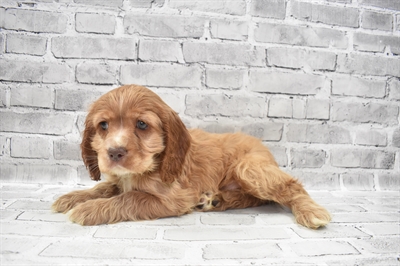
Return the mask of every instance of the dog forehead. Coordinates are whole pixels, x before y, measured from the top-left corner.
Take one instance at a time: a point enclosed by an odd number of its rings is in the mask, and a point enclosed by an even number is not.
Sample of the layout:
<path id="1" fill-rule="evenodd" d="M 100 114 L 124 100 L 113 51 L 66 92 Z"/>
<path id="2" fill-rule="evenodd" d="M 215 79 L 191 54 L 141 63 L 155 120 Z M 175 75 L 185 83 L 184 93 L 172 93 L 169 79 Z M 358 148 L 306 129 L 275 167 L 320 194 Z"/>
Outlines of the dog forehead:
<path id="1" fill-rule="evenodd" d="M 109 110 L 104 109 L 98 112 L 94 113 L 93 121 L 96 125 L 102 122 L 108 122 L 116 126 L 118 125 L 122 125 L 126 126 L 130 124 L 136 125 L 137 121 L 142 121 L 150 125 L 162 127 L 162 122 L 159 116 L 156 112 L 149 110 L 143 110 L 139 108 L 133 108 L 120 110 L 116 109 L 107 109 Z"/>

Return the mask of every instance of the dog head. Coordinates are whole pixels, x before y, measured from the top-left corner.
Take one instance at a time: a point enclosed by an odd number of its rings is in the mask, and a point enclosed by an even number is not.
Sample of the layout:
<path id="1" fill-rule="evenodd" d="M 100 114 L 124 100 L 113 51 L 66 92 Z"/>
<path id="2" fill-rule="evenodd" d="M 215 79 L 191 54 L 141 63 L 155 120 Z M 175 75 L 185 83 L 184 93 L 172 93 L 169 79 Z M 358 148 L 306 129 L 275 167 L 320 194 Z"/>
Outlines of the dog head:
<path id="1" fill-rule="evenodd" d="M 141 175 L 145 173 L 158 171 L 162 180 L 166 182 L 171 182 L 180 175 L 186 154 L 190 146 L 190 136 L 186 128 L 176 113 L 153 92 L 142 86 L 131 85 L 121 87 L 108 92 L 93 103 L 86 118 L 85 128 L 81 145 L 82 155 L 84 163 L 88 169 L 93 180 L 100 180 L 101 173 L 118 176 L 131 175 Z"/>

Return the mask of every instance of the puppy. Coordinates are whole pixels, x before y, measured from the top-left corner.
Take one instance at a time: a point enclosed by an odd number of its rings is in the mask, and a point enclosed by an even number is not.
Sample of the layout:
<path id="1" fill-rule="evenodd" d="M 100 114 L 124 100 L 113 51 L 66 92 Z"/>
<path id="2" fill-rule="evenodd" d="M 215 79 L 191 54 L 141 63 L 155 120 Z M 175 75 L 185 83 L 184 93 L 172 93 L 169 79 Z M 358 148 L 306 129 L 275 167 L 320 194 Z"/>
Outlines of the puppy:
<path id="1" fill-rule="evenodd" d="M 326 225 L 331 219 L 329 213 L 322 207 L 313 201 L 299 182 L 288 174 L 280 170 L 270 151 L 256 138 L 241 133 L 217 134 L 207 133 L 198 129 L 188 130 L 174 111 L 157 95 L 145 87 L 133 85 L 118 88 L 107 93 L 93 103 L 87 116 L 81 146 L 83 160 L 93 180 L 100 180 L 101 174 L 106 180 L 87 190 L 71 192 L 58 198 L 51 207 L 57 212 L 69 213 L 71 220 L 82 225 L 95 225 L 129 221 L 144 220 L 183 215 L 195 211 L 222 211 L 228 209 L 252 207 L 261 205 L 269 201 L 274 201 L 291 209 L 298 223 L 310 228 L 316 228 Z"/>

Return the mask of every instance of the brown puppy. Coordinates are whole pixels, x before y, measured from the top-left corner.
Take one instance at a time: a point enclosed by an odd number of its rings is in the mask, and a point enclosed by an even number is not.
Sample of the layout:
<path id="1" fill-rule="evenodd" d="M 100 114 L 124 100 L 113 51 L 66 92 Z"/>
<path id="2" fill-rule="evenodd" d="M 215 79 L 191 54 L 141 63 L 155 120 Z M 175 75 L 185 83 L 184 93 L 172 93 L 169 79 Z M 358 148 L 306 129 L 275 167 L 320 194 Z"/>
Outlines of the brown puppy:
<path id="1" fill-rule="evenodd" d="M 86 119 L 85 129 L 81 146 L 83 159 L 93 180 L 99 180 L 102 173 L 106 179 L 91 189 L 69 193 L 56 200 L 52 207 L 55 212 L 70 212 L 70 220 L 83 225 L 92 225 L 125 221 L 143 220 L 182 215 L 197 210 L 204 211 L 257 206 L 269 200 L 290 207 L 298 223 L 310 228 L 316 228 L 326 225 L 331 219 L 329 213 L 322 207 L 313 201 L 299 182 L 289 175 L 280 170 L 271 153 L 258 139 L 241 133 L 227 134 L 212 134 L 199 130 L 187 130 L 177 114 L 154 93 L 145 87 L 132 85 L 118 88 L 105 94 L 92 105 Z"/>

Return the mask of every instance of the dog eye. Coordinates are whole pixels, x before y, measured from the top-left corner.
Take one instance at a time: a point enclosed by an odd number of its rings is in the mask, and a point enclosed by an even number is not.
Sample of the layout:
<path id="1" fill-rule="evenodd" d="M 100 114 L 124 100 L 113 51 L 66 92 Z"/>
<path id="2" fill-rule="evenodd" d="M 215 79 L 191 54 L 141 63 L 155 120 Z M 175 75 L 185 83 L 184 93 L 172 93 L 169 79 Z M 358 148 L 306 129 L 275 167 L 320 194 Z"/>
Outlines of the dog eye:
<path id="1" fill-rule="evenodd" d="M 136 126 L 138 126 L 136 127 L 142 130 L 145 130 L 148 126 L 146 123 L 140 120 L 139 119 Z"/>
<path id="2" fill-rule="evenodd" d="M 100 125 L 103 130 L 107 130 L 108 128 L 108 123 L 104 121 L 100 123 Z"/>

